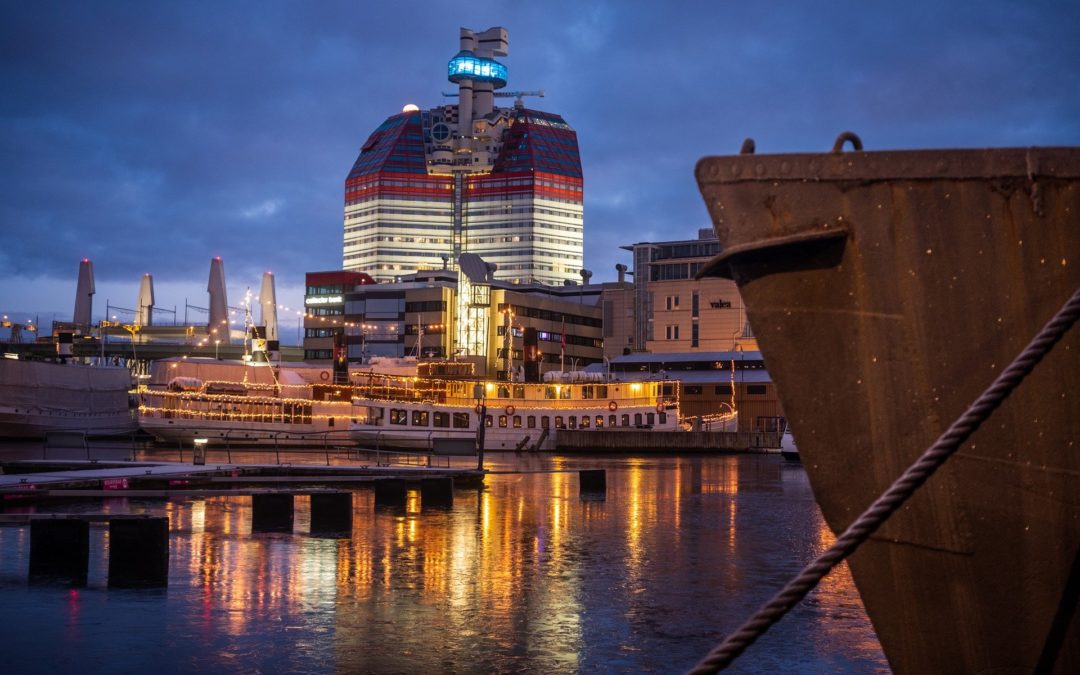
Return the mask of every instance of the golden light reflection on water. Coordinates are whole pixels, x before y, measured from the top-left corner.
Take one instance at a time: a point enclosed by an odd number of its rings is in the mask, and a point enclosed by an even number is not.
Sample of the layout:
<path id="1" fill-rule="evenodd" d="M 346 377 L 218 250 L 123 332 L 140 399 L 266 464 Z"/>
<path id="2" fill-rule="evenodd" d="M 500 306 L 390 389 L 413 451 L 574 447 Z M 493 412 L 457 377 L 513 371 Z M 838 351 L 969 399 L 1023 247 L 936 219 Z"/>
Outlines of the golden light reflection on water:
<path id="1" fill-rule="evenodd" d="M 812 502 L 804 479 L 787 486 L 776 468 L 734 457 L 629 459 L 607 461 L 607 492 L 604 500 L 582 497 L 576 469 L 597 464 L 554 457 L 543 472 L 488 476 L 486 490 L 457 490 L 452 509 L 425 509 L 419 491 L 410 490 L 403 510 L 376 509 L 371 491 L 353 492 L 353 527 L 347 537 L 310 537 L 310 499 L 297 497 L 293 533 L 251 534 L 251 498 L 210 497 L 169 503 L 115 504 L 111 508 L 155 510 L 169 516 L 172 529 L 170 595 L 178 597 L 189 636 L 223 659 L 235 658 L 235 644 L 266 634 L 260 648 L 270 653 L 321 654 L 306 667 L 346 671 L 469 672 L 615 670 L 682 670 L 696 662 L 720 634 L 744 619 L 742 595 L 769 597 L 781 569 L 797 568 L 789 558 L 821 551 L 833 540 Z M 876 663 L 881 656 L 846 569 L 827 578 L 818 593 L 823 610 L 814 614 L 812 645 L 795 640 L 792 649 L 841 648 Z M 22 546 L 10 531 L 0 527 L 0 546 Z"/>

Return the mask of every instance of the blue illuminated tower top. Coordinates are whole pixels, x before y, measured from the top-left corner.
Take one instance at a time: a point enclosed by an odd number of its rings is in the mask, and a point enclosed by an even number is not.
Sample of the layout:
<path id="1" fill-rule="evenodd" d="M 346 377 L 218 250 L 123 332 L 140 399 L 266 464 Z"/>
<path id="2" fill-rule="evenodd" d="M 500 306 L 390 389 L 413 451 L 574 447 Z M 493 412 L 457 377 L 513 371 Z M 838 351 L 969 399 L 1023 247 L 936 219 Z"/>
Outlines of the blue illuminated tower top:
<path id="1" fill-rule="evenodd" d="M 458 123 L 458 138 L 466 138 L 473 135 L 472 122 L 493 112 L 494 104 L 494 90 L 505 87 L 507 83 L 507 67 L 494 59 L 495 56 L 508 56 L 508 30 L 501 27 L 494 27 L 478 33 L 466 28 L 460 28 L 460 50 L 448 63 L 448 80 L 458 85 L 459 90 Z"/>
<path id="2" fill-rule="evenodd" d="M 494 90 L 505 87 L 507 83 L 507 67 L 492 58 L 480 57 L 468 51 L 463 50 L 450 60 L 448 64 L 448 78 L 450 82 L 458 84 L 465 80 L 492 82 Z"/>

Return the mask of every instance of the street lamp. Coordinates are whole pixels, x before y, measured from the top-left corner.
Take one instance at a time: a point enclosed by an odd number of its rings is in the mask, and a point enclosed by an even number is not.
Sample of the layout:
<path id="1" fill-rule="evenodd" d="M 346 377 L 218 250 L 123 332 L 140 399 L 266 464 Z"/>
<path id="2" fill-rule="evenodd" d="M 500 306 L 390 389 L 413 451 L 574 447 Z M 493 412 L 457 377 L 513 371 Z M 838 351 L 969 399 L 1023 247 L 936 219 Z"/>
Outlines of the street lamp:
<path id="1" fill-rule="evenodd" d="M 215 348 L 215 359 L 219 359 L 219 346 L 221 341 L 220 339 L 216 339 L 214 340 Z"/>

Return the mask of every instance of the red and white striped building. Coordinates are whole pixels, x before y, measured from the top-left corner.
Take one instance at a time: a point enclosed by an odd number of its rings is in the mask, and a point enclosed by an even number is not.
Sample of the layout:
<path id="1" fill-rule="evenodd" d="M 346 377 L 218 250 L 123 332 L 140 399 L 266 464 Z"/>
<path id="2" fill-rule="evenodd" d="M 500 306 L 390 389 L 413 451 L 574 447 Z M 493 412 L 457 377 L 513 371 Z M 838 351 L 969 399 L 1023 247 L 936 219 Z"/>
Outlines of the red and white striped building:
<path id="1" fill-rule="evenodd" d="M 506 29 L 493 28 L 480 34 L 462 28 L 461 50 L 449 63 L 448 80 L 458 85 L 459 103 L 421 111 L 413 105 L 384 121 L 365 142 L 345 184 L 343 269 L 365 272 L 379 281 L 388 281 L 414 271 L 455 265 L 460 253 L 474 253 L 498 267 L 494 278 L 512 283 L 561 285 L 566 280 L 578 282 L 583 264 L 583 180 L 576 133 L 559 115 L 524 107 L 520 93 L 510 108 L 493 105 L 506 81 L 506 68 L 492 57 L 507 55 Z"/>

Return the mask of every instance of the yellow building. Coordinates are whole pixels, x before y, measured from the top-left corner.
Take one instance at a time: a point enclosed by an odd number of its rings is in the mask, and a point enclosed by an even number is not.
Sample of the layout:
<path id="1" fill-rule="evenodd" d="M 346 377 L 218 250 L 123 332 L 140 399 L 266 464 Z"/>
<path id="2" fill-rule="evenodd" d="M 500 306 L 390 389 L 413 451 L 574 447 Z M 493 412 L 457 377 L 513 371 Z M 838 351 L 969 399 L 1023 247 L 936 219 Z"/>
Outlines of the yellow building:
<path id="1" fill-rule="evenodd" d="M 731 350 L 757 350 L 757 345 L 746 319 L 743 303 L 734 282 L 726 279 L 710 278 L 699 280 L 694 278 L 711 258 L 719 253 L 719 243 L 711 229 L 701 229 L 698 239 L 663 242 L 644 242 L 621 247 L 633 253 L 635 319 L 630 351 L 667 352 L 709 352 Z"/>

